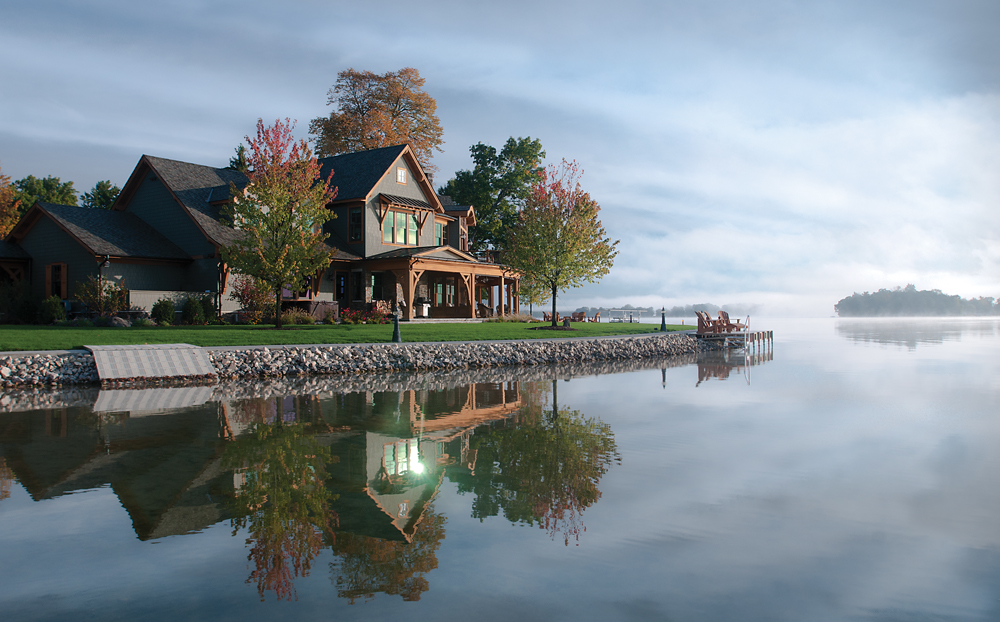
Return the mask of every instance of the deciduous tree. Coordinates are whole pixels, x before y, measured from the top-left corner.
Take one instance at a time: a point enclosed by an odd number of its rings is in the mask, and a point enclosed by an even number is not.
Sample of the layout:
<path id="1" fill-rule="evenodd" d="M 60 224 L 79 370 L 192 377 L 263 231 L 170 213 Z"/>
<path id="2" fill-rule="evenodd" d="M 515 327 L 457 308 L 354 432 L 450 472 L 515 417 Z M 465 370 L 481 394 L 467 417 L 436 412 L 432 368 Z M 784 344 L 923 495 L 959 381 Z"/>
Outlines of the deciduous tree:
<path id="1" fill-rule="evenodd" d="M 119 194 L 121 190 L 118 186 L 113 184 L 110 180 L 98 181 L 92 189 L 82 195 L 82 207 L 98 209 L 110 209 Z"/>
<path id="2" fill-rule="evenodd" d="M 499 249 L 505 246 L 507 233 L 516 223 L 518 211 L 522 208 L 532 186 L 538 180 L 538 174 L 542 171 L 541 162 L 545 155 L 539 140 L 530 137 L 514 139 L 512 136 L 498 153 L 495 147 L 480 143 L 470 147 L 474 163 L 473 171 L 461 170 L 438 191 L 449 196 L 458 204 L 475 206 L 477 223 L 470 242 L 471 250 Z"/>
<path id="3" fill-rule="evenodd" d="M 598 280 L 609 272 L 617 253 L 618 240 L 612 241 L 608 238 L 599 218 L 600 207 L 580 185 L 579 179 L 582 174 L 576 163 L 563 160 L 560 166 L 551 166 L 541 172 L 532 188 L 510 236 L 509 246 L 502 255 L 504 263 L 523 274 L 534 283 L 547 287 L 551 295 L 552 315 L 552 326 L 556 326 L 556 301 L 558 291 Z"/>
<path id="4" fill-rule="evenodd" d="M 62 183 L 59 177 L 49 176 L 42 178 L 37 178 L 32 175 L 13 182 L 17 189 L 21 213 L 25 212 L 38 200 L 50 203 L 77 206 L 77 193 L 73 186 L 73 181 Z"/>
<path id="5" fill-rule="evenodd" d="M 336 188 L 330 187 L 330 177 L 322 178 L 319 164 L 304 140 L 296 141 L 291 134 L 295 123 L 287 119 L 265 128 L 262 120 L 258 120 L 256 138 L 247 137 L 250 169 L 247 186 L 241 190 L 233 186 L 231 190 L 233 198 L 226 215 L 231 224 L 241 231 L 239 239 L 222 250 L 223 259 L 236 272 L 254 277 L 266 283 L 274 294 L 276 325 L 281 328 L 281 292 L 284 287 L 292 291 L 302 291 L 308 279 L 316 277 L 331 261 L 331 250 L 324 242 L 327 236 L 322 229 L 323 224 L 334 216 L 326 206 L 336 195 Z"/>
<path id="6" fill-rule="evenodd" d="M 4 237 L 11 231 L 18 221 L 21 215 L 20 204 L 16 187 L 10 183 L 10 178 L 0 173 L 0 240 Z"/>
<path id="7" fill-rule="evenodd" d="M 316 137 L 316 153 L 321 157 L 408 143 L 423 168 L 432 174 L 436 169 L 430 163 L 434 150 L 441 151 L 443 130 L 436 112 L 436 101 L 422 89 L 425 82 L 416 69 L 407 67 L 395 72 L 379 74 L 351 69 L 340 72 L 336 84 L 328 91 L 328 105 L 334 105 L 337 109 L 328 116 L 312 119 L 309 132 Z"/>

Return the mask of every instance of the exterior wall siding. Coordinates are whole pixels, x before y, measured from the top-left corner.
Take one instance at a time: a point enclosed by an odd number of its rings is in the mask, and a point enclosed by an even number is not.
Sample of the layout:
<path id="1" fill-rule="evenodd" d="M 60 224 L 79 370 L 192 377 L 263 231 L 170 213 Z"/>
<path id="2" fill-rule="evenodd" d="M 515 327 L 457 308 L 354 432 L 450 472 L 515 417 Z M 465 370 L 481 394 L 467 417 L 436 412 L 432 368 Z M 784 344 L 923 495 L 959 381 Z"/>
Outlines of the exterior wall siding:
<path id="1" fill-rule="evenodd" d="M 183 208 L 177 202 L 161 182 L 150 172 L 145 177 L 127 207 L 127 211 L 135 214 L 169 239 L 186 253 L 193 256 L 214 254 L 215 249 Z"/>
<path id="2" fill-rule="evenodd" d="M 46 216 L 42 216 L 19 244 L 32 258 L 29 279 L 31 292 L 34 297 L 41 298 L 45 296 L 45 270 L 47 265 L 62 262 L 66 263 L 67 294 L 69 299 L 73 299 L 76 285 L 91 275 L 98 276 L 98 264 L 94 256 L 85 249 L 74 239 Z"/>

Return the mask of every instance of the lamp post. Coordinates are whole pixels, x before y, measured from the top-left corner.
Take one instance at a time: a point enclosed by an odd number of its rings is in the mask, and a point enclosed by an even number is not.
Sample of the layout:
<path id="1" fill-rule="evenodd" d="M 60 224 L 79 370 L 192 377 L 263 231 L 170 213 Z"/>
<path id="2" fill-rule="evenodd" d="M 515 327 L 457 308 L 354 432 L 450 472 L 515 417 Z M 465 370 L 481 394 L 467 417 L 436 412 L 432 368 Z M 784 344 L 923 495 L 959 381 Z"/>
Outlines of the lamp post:
<path id="1" fill-rule="evenodd" d="M 393 315 L 394 328 L 392 338 L 392 343 L 402 343 L 402 341 L 399 326 L 399 320 L 398 307 L 396 311 Z"/>
<path id="2" fill-rule="evenodd" d="M 661 322 L 660 331 L 662 332 L 666 332 L 665 313 L 665 305 L 661 310 Z"/>

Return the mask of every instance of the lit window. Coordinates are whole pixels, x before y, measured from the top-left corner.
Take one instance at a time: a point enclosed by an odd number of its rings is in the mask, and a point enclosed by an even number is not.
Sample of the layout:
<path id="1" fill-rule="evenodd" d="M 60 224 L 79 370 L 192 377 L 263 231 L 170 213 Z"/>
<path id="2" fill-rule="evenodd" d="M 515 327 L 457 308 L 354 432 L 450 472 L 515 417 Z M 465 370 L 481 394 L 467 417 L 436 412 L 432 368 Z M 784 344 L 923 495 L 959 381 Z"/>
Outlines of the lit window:
<path id="1" fill-rule="evenodd" d="M 407 237 L 407 244 L 412 245 L 418 245 L 418 222 L 416 214 L 412 214 L 407 217 L 408 226 Z"/>
<path id="2" fill-rule="evenodd" d="M 395 243 L 400 244 L 405 244 L 405 236 L 407 219 L 405 214 L 397 213 L 395 221 Z"/>
<path id="3" fill-rule="evenodd" d="M 407 169 L 400 167 L 398 167 L 396 172 L 397 176 L 396 180 L 398 184 L 407 184 Z"/>
<path id="4" fill-rule="evenodd" d="M 395 212 L 389 211 L 387 214 L 383 223 L 383 243 L 392 243 L 393 241 L 394 220 Z"/>

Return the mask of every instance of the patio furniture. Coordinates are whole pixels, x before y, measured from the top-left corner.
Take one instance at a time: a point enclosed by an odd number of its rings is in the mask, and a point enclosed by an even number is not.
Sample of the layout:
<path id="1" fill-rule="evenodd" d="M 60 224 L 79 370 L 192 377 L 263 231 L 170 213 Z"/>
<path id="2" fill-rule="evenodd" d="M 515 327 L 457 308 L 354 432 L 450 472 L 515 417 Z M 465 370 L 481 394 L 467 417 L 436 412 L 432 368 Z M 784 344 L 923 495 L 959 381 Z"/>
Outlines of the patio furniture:
<path id="1" fill-rule="evenodd" d="M 592 319 L 588 319 L 588 322 L 600 322 L 600 311 L 598 311 Z"/>

